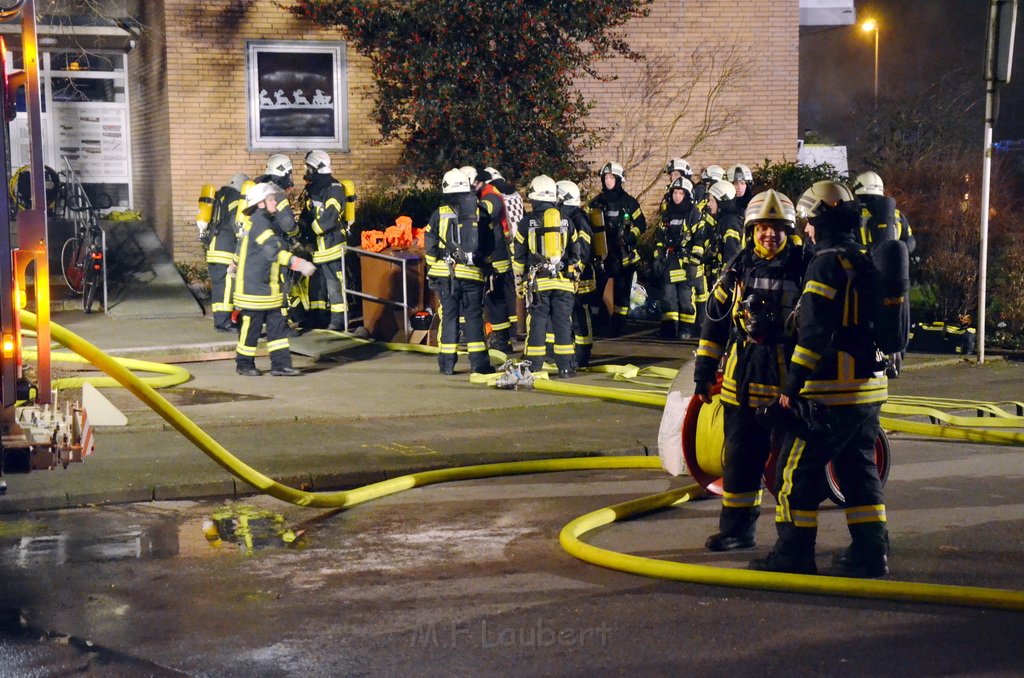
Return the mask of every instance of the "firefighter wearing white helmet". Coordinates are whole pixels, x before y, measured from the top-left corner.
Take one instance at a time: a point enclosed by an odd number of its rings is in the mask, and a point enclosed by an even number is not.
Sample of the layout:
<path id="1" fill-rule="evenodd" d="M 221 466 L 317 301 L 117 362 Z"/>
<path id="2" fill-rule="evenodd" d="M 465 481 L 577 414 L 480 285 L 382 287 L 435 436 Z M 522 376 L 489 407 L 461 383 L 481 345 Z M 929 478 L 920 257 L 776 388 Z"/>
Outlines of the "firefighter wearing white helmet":
<path id="1" fill-rule="evenodd" d="M 861 204 L 861 221 L 858 240 L 862 246 L 871 249 L 879 243 L 894 239 L 903 240 L 910 254 L 917 246 L 907 216 L 898 208 L 895 199 L 884 194 L 884 186 L 882 178 L 874 171 L 867 171 L 858 175 L 854 183 L 854 192 Z"/>
<path id="2" fill-rule="evenodd" d="M 477 178 L 477 171 L 475 167 L 466 165 L 459 168 L 460 171 L 466 176 L 469 181 L 471 186 L 476 182 Z"/>
<path id="3" fill-rule="evenodd" d="M 495 248 L 494 233 L 487 208 L 482 205 L 471 188 L 469 179 L 460 169 L 450 169 L 442 177 L 442 203 L 433 213 L 425 228 L 425 240 L 428 283 L 437 292 L 441 303 L 438 363 L 441 375 L 452 375 L 457 361 L 457 349 L 461 316 L 463 322 L 462 329 L 468 351 L 471 371 L 475 373 L 492 373 L 484 336 L 483 303 L 486 272 Z"/>
<path id="4" fill-rule="evenodd" d="M 669 161 L 666 166 L 665 171 L 669 176 L 669 180 L 670 184 L 676 180 L 682 178 L 692 181 L 692 169 L 690 163 L 683 158 L 676 158 Z"/>
<path id="5" fill-rule="evenodd" d="M 572 329 L 574 345 L 574 355 L 572 364 L 574 369 L 589 367 L 594 340 L 589 302 L 596 290 L 595 265 L 600 265 L 600 258 L 594 254 L 591 228 L 588 216 L 582 208 L 580 188 L 575 182 L 568 180 L 556 181 L 556 190 L 561 212 L 569 219 L 576 232 L 576 239 L 579 257 L 579 262 L 573 274 L 576 279 L 572 317 Z"/>
<path id="6" fill-rule="evenodd" d="M 283 193 L 273 217 L 280 233 L 290 239 L 297 238 L 299 233 L 299 227 L 287 191 L 293 187 L 293 163 L 288 156 L 281 154 L 274 154 L 268 157 L 264 174 L 256 178 L 256 183 L 272 183 L 279 187 Z"/>
<path id="7" fill-rule="evenodd" d="M 796 342 L 793 324 L 787 322 L 798 302 L 807 258 L 803 247 L 788 236 L 795 222 L 795 210 L 789 198 L 773 189 L 754 196 L 744 216 L 750 233 L 750 244 L 729 262 L 728 270 L 712 291 L 695 362 L 695 393 L 705 403 L 711 403 L 711 389 L 720 368 L 723 373 L 720 399 L 723 407 L 725 435 L 723 474 L 723 501 L 718 532 L 709 537 L 705 547 L 716 552 L 753 547 L 762 498 L 761 479 L 771 448 L 771 432 L 758 424 L 756 410 L 770 404 L 781 392 L 786 365 Z"/>
<path id="8" fill-rule="evenodd" d="M 845 512 L 852 543 L 832 561 L 842 576 L 877 577 L 888 574 L 886 516 L 882 488 L 875 461 L 875 446 L 879 433 L 879 412 L 887 396 L 887 380 L 879 370 L 870 326 L 873 316 L 869 277 L 855 274 L 872 265 L 853 238 L 860 222 L 858 205 L 848 187 L 833 181 L 819 181 L 806 191 L 798 202 L 798 212 L 809 220 L 808 234 L 816 244 L 816 252 L 806 271 L 796 319 L 799 333 L 778 403 L 780 409 L 797 415 L 818 408 L 817 417 L 805 417 L 816 429 L 812 436 L 805 427 L 791 426 L 784 429 L 780 451 L 779 469 L 784 468 L 787 481 L 778 488 L 776 520 L 778 539 L 767 557 L 750 562 L 751 569 L 808 574 L 816 573 L 815 549 L 821 478 L 828 463 L 833 462 L 846 499 Z"/>
<path id="9" fill-rule="evenodd" d="M 748 166 L 740 164 L 734 164 L 727 169 L 725 173 L 725 179 L 733 183 L 737 196 L 736 198 L 737 204 L 741 211 L 745 211 L 746 208 L 753 196 L 752 190 L 753 176 Z"/>
<path id="10" fill-rule="evenodd" d="M 601 192 L 589 205 L 591 222 L 596 230 L 603 229 L 607 243 L 607 253 L 604 270 L 598 272 L 597 287 L 594 302 L 602 316 L 606 311 L 603 300 L 600 296 L 608 280 L 612 279 L 613 291 L 613 308 L 608 330 L 609 336 L 618 336 L 622 332 L 629 311 L 633 277 L 640 259 L 637 247 L 640 237 L 646 230 L 647 226 L 645 217 L 638 201 L 624 190 L 625 173 L 620 163 L 608 162 L 600 170 Z"/>
<path id="11" fill-rule="evenodd" d="M 232 263 L 237 248 L 239 231 L 238 218 L 245 207 L 245 201 L 242 191 L 244 184 L 251 182 L 248 176 L 243 173 L 237 173 L 214 194 L 211 218 L 202 240 L 207 245 L 206 258 L 211 284 L 213 325 L 216 331 L 223 332 L 237 331 L 237 326 L 233 324 L 231 318 L 234 308 L 232 300 L 234 279 L 227 272 Z"/>
<path id="12" fill-rule="evenodd" d="M 693 185 L 688 179 L 680 177 L 673 181 L 660 210 L 661 224 L 656 230 L 651 271 L 655 279 L 660 282 L 662 310 L 660 335 L 666 339 L 689 338 L 699 333 L 698 320 L 698 299 L 706 296 L 703 292 L 703 244 L 697 236 L 700 228 L 700 214 L 692 200 Z"/>
<path id="13" fill-rule="evenodd" d="M 245 192 L 245 212 L 250 221 L 250 226 L 240 242 L 234 263 L 236 280 L 234 292 L 234 304 L 241 310 L 241 326 L 236 352 L 236 372 L 244 376 L 259 376 L 263 373 L 254 364 L 259 339 L 265 326 L 268 352 L 271 364 L 271 374 L 275 376 L 298 376 L 302 373 L 293 368 L 288 339 L 288 325 L 282 310 L 285 301 L 281 286 L 282 272 L 286 269 L 293 270 L 308 278 L 316 269 L 312 263 L 291 254 L 285 242 L 279 237 L 273 218 L 281 193 L 280 188 L 273 183 L 256 183 Z"/>
<path id="14" fill-rule="evenodd" d="M 530 208 L 521 221 L 514 240 L 513 271 L 521 281 L 520 293 L 526 301 L 528 326 L 524 360 L 534 370 L 541 368 L 547 353 L 547 334 L 552 332 L 554 358 L 560 378 L 568 378 L 576 375 L 572 363 L 574 355 L 572 316 L 574 305 L 574 279 L 578 274 L 580 260 L 576 232 L 568 209 L 560 210 L 557 203 L 557 185 L 553 178 L 540 174 L 531 181 L 528 193 Z"/>
<path id="15" fill-rule="evenodd" d="M 726 264 L 739 253 L 743 245 L 743 214 L 736 203 L 736 193 L 734 185 L 729 181 L 723 179 L 715 182 L 708 188 L 706 196 L 707 202 L 701 229 L 703 234 L 705 274 L 709 283 L 716 280 Z"/>
<path id="16" fill-rule="evenodd" d="M 340 181 L 332 175 L 330 155 L 321 150 L 312 150 L 305 155 L 306 200 L 299 220 L 300 232 L 303 240 L 309 243 L 313 251 L 312 258 L 322 278 L 329 318 L 327 329 L 335 331 L 347 330 L 344 319 L 347 310 L 347 301 L 343 292 L 345 285 L 342 279 L 343 269 L 341 260 L 353 225 L 355 196 L 354 185 L 349 181 Z M 322 296 L 310 285 L 310 304 L 323 305 Z M 349 286 L 356 287 L 357 274 L 349 282 Z M 321 308 L 314 308 L 310 310 L 323 312 Z"/>
<path id="17" fill-rule="evenodd" d="M 508 355 L 512 353 L 511 330 L 515 317 L 515 284 L 511 269 L 511 258 L 508 236 L 508 219 L 504 196 L 492 182 L 498 181 L 504 184 L 500 177 L 496 180 L 487 168 L 479 173 L 471 183 L 481 205 L 487 211 L 494 244 L 494 250 L 485 267 L 485 289 L 483 303 L 486 320 L 485 327 L 489 325 L 491 330 L 487 340 L 490 347 Z M 460 168 L 464 173 L 467 168 Z"/>

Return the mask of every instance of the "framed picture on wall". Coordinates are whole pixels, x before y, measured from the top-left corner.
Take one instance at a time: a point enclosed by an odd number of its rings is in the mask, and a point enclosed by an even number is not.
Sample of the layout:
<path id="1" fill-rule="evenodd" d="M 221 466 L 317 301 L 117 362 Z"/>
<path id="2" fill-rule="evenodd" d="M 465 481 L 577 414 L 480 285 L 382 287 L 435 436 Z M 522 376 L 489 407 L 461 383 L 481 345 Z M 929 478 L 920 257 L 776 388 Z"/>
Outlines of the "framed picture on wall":
<path id="1" fill-rule="evenodd" d="M 341 42 L 301 41 L 247 41 L 247 81 L 249 150 L 309 150 L 315 148 L 348 151 L 345 44 Z"/>

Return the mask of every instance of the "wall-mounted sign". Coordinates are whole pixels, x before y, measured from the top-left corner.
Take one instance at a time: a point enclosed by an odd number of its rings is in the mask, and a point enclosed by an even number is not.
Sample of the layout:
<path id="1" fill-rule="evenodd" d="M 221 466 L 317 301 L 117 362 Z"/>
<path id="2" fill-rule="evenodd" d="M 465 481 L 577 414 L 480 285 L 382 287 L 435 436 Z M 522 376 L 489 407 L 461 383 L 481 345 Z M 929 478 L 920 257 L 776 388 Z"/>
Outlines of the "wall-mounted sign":
<path id="1" fill-rule="evenodd" d="M 247 46 L 247 83 L 249 135 L 249 149 L 306 150 L 315 148 L 348 150 L 347 125 L 347 87 L 344 43 L 307 41 L 248 41 Z"/>

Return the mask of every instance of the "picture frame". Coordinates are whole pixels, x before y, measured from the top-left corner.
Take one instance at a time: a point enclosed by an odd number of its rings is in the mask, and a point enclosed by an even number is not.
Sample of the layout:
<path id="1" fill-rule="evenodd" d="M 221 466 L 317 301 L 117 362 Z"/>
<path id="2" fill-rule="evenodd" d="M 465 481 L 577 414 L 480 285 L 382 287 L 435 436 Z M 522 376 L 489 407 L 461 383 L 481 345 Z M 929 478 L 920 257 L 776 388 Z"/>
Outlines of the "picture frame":
<path id="1" fill-rule="evenodd" d="M 277 41 L 253 40 L 246 43 L 246 59 L 249 150 L 309 150 L 313 148 L 348 151 L 346 50 L 344 42 L 310 41 Z"/>

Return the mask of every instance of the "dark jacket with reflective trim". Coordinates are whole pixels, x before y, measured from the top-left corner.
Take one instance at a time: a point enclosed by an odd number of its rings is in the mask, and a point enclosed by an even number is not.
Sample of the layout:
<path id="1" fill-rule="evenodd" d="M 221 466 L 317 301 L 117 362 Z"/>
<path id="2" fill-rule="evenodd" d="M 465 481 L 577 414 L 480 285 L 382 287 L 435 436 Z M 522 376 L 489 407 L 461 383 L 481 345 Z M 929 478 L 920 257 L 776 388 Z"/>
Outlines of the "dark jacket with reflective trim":
<path id="1" fill-rule="evenodd" d="M 233 301 L 239 308 L 253 310 L 268 310 L 281 308 L 285 300 L 281 287 L 281 269 L 288 266 L 292 256 L 285 243 L 277 233 L 271 214 L 264 209 L 257 209 L 251 215 L 251 226 L 242 238 L 237 255 L 236 278 Z"/>
<path id="2" fill-rule="evenodd" d="M 489 263 L 495 273 L 506 273 L 511 270 L 511 258 L 503 224 L 507 224 L 507 218 L 503 198 L 492 185 L 487 184 L 481 192 L 480 203 L 487 211 L 493 235 L 494 247 Z"/>
<path id="3" fill-rule="evenodd" d="M 703 275 L 703 265 L 704 245 L 700 236 L 700 213 L 688 198 L 680 206 L 670 201 L 662 203 L 660 210 L 662 224 L 655 237 L 653 256 L 656 263 L 661 264 L 663 282 L 680 283 L 695 279 Z"/>
<path id="4" fill-rule="evenodd" d="M 728 354 L 723 370 L 722 401 L 731 405 L 757 407 L 768 404 L 779 395 L 786 373 L 787 362 L 796 342 L 796 337 L 788 330 L 786 321 L 794 310 L 801 293 L 803 278 L 808 259 L 803 246 L 788 237 L 781 248 L 771 260 L 758 256 L 752 248 L 745 248 L 730 262 L 724 284 L 716 287 L 708 301 L 707 312 L 695 361 L 695 382 L 713 382 L 722 356 Z M 763 298 L 769 299 L 775 312 L 775 325 L 769 339 L 755 341 L 750 335 L 742 303 L 754 291 Z"/>
<path id="5" fill-rule="evenodd" d="M 332 175 L 320 175 L 307 186 L 307 203 L 304 207 L 303 216 L 314 239 L 313 263 L 323 263 L 338 260 L 343 256 L 343 247 L 346 243 L 349 225 L 344 218 L 345 190 Z"/>
<path id="6" fill-rule="evenodd" d="M 588 216 L 581 207 L 573 206 L 563 206 L 563 212 L 567 212 L 576 233 L 576 240 L 579 262 L 576 269 L 578 281 L 576 288 L 576 295 L 588 294 L 596 290 L 596 275 L 593 263 L 592 228 Z"/>
<path id="7" fill-rule="evenodd" d="M 571 293 L 575 292 L 575 284 L 570 274 L 578 276 L 580 257 L 577 241 L 578 237 L 575 229 L 571 211 L 578 208 L 566 206 L 558 208 L 554 203 L 538 202 L 531 202 L 531 211 L 525 213 L 519 224 L 514 241 L 513 272 L 518 276 L 527 275 L 534 278 L 533 289 L 538 292 L 555 291 L 565 291 Z M 566 230 L 566 239 L 564 253 L 557 269 L 551 267 L 535 248 L 539 243 L 536 232 L 543 227 L 545 211 L 553 208 L 559 210 L 561 221 Z"/>
<path id="8" fill-rule="evenodd" d="M 494 253 L 494 240 L 491 236 L 493 232 L 486 208 L 481 205 L 473 192 L 445 195 L 442 205 L 435 210 L 424 229 L 425 253 L 428 277 L 439 278 L 447 278 L 453 276 L 457 279 L 480 282 L 484 280 L 484 267 L 489 267 L 488 260 Z M 446 245 L 449 241 L 449 229 L 458 227 L 459 213 L 467 213 L 466 210 L 474 210 L 478 223 L 479 251 L 473 254 L 473 264 L 456 260 L 456 253 L 448 251 Z"/>
<path id="9" fill-rule="evenodd" d="M 640 237 L 646 230 L 647 226 L 645 217 L 638 201 L 619 187 L 611 190 L 606 189 L 588 204 L 591 209 L 599 209 L 603 212 L 609 252 L 606 261 L 613 266 L 617 265 L 628 266 L 639 262 L 640 257 L 636 247 Z M 629 230 L 624 229 L 627 214 L 629 218 Z"/>
<path id="10" fill-rule="evenodd" d="M 855 274 L 857 266 L 871 265 L 857 247 L 851 233 L 840 237 L 819 240 L 815 255 L 808 267 L 797 316 L 799 340 L 794 350 L 784 392 L 788 395 L 800 395 L 830 405 L 849 406 L 884 402 L 887 397 L 887 378 L 877 369 L 876 352 L 870 329 L 870 299 L 857 288 L 861 286 Z"/>
<path id="11" fill-rule="evenodd" d="M 209 226 L 211 237 L 206 256 L 207 263 L 212 263 L 228 265 L 232 263 L 237 246 L 237 217 L 246 204 L 239 191 L 230 186 L 224 186 L 215 193 L 213 214 Z"/>

